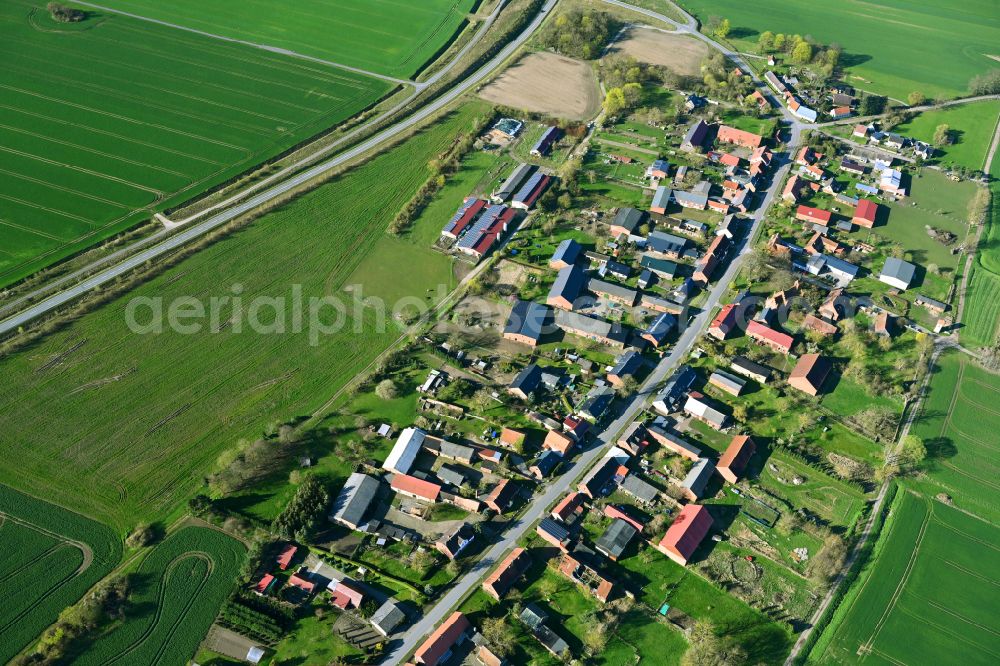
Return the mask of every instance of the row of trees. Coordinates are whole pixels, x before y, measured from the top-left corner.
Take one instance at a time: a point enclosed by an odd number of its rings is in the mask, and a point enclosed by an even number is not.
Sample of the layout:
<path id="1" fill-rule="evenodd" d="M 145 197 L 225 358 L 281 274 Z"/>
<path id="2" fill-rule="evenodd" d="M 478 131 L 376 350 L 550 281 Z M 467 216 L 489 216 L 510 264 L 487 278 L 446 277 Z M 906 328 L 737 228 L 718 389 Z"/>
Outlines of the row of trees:
<path id="1" fill-rule="evenodd" d="M 816 42 L 809 36 L 777 34 L 770 31 L 765 31 L 759 35 L 758 44 L 759 51 L 766 54 L 779 53 L 785 53 L 791 63 L 800 65 L 811 64 L 818 65 L 830 73 L 837 67 L 843 49 L 837 44 L 824 46 Z"/>
<path id="2" fill-rule="evenodd" d="M 308 475 L 298 487 L 292 499 L 283 511 L 274 521 L 272 525 L 272 531 L 276 534 L 285 539 L 307 542 L 310 537 L 318 531 L 319 527 L 325 523 L 331 499 L 328 491 L 315 475 Z"/>

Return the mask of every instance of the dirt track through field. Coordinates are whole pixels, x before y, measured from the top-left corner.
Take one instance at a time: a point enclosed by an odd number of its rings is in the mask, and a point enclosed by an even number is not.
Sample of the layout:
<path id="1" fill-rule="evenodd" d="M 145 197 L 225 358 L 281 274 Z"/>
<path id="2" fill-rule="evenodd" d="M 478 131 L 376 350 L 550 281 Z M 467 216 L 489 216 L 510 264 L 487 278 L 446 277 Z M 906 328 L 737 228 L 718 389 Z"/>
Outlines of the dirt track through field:
<path id="1" fill-rule="evenodd" d="M 480 91 L 480 97 L 491 102 L 573 120 L 584 120 L 594 117 L 600 109 L 600 95 L 595 75 L 589 64 L 553 53 L 534 53 L 525 57 Z"/>
<path id="2" fill-rule="evenodd" d="M 684 35 L 671 33 L 656 29 L 633 26 L 623 31 L 619 40 L 607 48 L 607 54 L 622 53 L 633 57 L 642 62 L 665 67 L 679 74 L 693 76 L 699 74 L 701 62 L 709 53 L 708 47 L 701 41 Z"/>

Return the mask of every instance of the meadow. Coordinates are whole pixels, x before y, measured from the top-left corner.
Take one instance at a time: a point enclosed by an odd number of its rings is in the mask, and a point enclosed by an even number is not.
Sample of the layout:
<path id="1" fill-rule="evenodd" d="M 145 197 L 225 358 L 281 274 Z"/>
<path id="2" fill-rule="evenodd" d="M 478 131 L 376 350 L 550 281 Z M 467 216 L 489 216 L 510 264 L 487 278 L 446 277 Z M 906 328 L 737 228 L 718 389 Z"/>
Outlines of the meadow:
<path id="1" fill-rule="evenodd" d="M 132 575 L 133 584 L 125 619 L 109 627 L 85 647 L 84 653 L 74 656 L 73 664 L 109 666 L 115 664 L 186 664 L 193 655 L 231 589 L 245 556 L 244 545 L 219 531 L 201 527 L 186 527 L 171 535 L 151 550 Z"/>
<path id="2" fill-rule="evenodd" d="M 824 636 L 809 658 L 811 664 L 880 664 L 953 663 L 957 655 L 966 664 L 991 664 L 1000 656 L 1000 637 L 992 630 L 1000 600 L 997 575 L 999 561 L 997 545 L 1000 531 L 994 524 L 905 490 L 898 495 L 876 550 L 879 556 L 860 578 L 836 614 L 830 636 Z"/>
<path id="3" fill-rule="evenodd" d="M 989 56 L 997 54 L 996 44 L 1000 42 L 1000 23 L 993 0 L 969 0 L 958 5 L 927 0 L 846 0 L 805 5 L 794 0 L 766 0 L 751 4 L 739 0 L 681 0 L 680 4 L 704 23 L 713 15 L 728 18 L 733 26 L 728 39 L 743 48 L 755 48 L 759 33 L 768 30 L 777 33 L 808 35 L 825 44 L 838 43 L 844 48 L 840 65 L 847 68 L 846 82 L 856 87 L 905 100 L 910 92 L 921 91 L 929 97 L 954 97 L 965 93 L 970 78 L 997 65 Z"/>
<path id="4" fill-rule="evenodd" d="M 914 433 L 923 438 L 928 451 L 928 471 L 920 485 L 928 494 L 947 493 L 959 507 L 993 522 L 1000 521 L 1000 505 L 997 501 L 997 494 L 1000 489 L 1000 463 L 997 459 L 998 448 L 996 435 L 1000 425 L 1000 377 L 982 369 L 964 355 L 952 352 L 939 356 L 920 417 L 914 427 Z"/>
<path id="5" fill-rule="evenodd" d="M 0 485 L 0 543 L 5 544 L 0 556 L 0 596 L 4 601 L 0 611 L 0 662 L 6 663 L 55 620 L 64 608 L 76 602 L 92 586 L 109 573 L 120 560 L 122 552 L 121 540 L 108 528 L 79 515 Z"/>
<path id="6" fill-rule="evenodd" d="M 0 436 L 0 480 L 102 520 L 124 533 L 141 520 L 169 522 L 214 467 L 218 456 L 241 440 L 259 437 L 269 425 L 311 414 L 400 335 L 400 327 L 389 314 L 381 327 L 375 311 L 356 302 L 347 288 L 360 265 L 385 243 L 387 223 L 429 176 L 428 161 L 439 154 L 487 108 L 478 102 L 461 108 L 397 146 L 206 248 L 131 291 L 0 361 L 0 400 L 10 415 Z M 187 335 L 167 327 L 163 333 L 134 334 L 126 324 L 126 311 L 132 297 L 156 299 L 231 297 L 238 291 L 245 304 L 257 296 L 286 299 L 287 333 L 260 334 L 233 325 L 233 302 L 227 304 L 217 324 Z M 420 251 L 422 236 L 415 236 L 412 254 L 360 288 L 365 296 L 381 296 L 405 283 L 405 293 L 423 300 L 452 263 L 446 255 Z M 308 325 L 293 333 L 291 306 L 293 285 L 301 286 L 303 298 L 333 296 L 344 303 L 343 325 L 334 333 L 319 335 L 311 345 Z M 274 310 L 265 308 L 259 321 L 275 323 Z M 417 268 L 426 262 L 442 267 L 434 271 Z M 328 326 L 334 314 L 327 310 L 321 320 Z M 144 309 L 139 321 L 146 323 L 150 316 Z"/>
<path id="7" fill-rule="evenodd" d="M 921 113 L 909 121 L 894 128 L 893 132 L 930 143 L 933 139 L 936 128 L 942 124 L 947 124 L 951 129 L 955 143 L 938 148 L 933 160 L 939 164 L 963 166 L 973 170 L 983 170 L 985 159 L 993 138 L 1000 112 L 1000 101 L 992 100 L 955 106 Z"/>
<path id="8" fill-rule="evenodd" d="M 374 103 L 394 86 L 387 81 L 117 15 L 99 15 L 65 29 L 29 0 L 13 0 L 0 5 L 0 51 L 5 65 L 0 75 L 0 131 L 3 137 L 0 165 L 0 287 L 176 205 L 333 126 Z"/>
<path id="9" fill-rule="evenodd" d="M 286 49 L 308 56 L 397 77 L 413 76 L 446 45 L 465 22 L 466 14 L 475 8 L 480 0 L 422 0 L 401 3 L 391 0 L 321 0 L 305 3 L 289 3 L 278 0 L 254 0 L 250 2 L 234 3 L 223 0 L 175 0 L 165 3 L 155 0 L 100 0 L 96 4 L 218 35 Z"/>

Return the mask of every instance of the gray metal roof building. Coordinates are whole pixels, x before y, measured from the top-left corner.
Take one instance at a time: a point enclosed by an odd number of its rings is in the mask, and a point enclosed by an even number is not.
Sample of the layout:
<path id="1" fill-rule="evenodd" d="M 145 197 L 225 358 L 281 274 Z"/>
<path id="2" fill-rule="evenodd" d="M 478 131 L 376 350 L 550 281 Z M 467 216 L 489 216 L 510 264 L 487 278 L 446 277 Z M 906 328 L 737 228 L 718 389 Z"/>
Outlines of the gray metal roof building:
<path id="1" fill-rule="evenodd" d="M 605 555 L 613 560 L 617 560 L 622 554 L 628 546 L 632 539 L 638 534 L 638 530 L 632 525 L 624 520 L 617 518 L 611 524 L 597 540 L 595 544 L 597 551 Z"/>
<path id="2" fill-rule="evenodd" d="M 638 500 L 644 503 L 654 503 L 659 495 L 659 490 L 635 474 L 630 474 L 623 479 L 621 485 L 621 489 L 628 494 Z"/>
<path id="3" fill-rule="evenodd" d="M 359 472 L 351 474 L 341 491 L 334 501 L 331 519 L 353 529 L 357 529 L 364 521 L 365 516 L 378 493 L 380 485 L 378 479 Z"/>
<path id="4" fill-rule="evenodd" d="M 707 485 L 715 470 L 715 463 L 710 459 L 706 458 L 702 458 L 693 466 L 685 478 L 682 484 L 682 488 L 689 493 L 690 499 L 697 499 L 701 498 Z"/>
<path id="5" fill-rule="evenodd" d="M 579 296 L 587 282 L 587 278 L 583 270 L 577 265 L 571 265 L 560 270 L 548 294 L 548 302 L 555 300 L 561 300 L 568 304 L 572 304 Z"/>
<path id="6" fill-rule="evenodd" d="M 494 193 L 493 197 L 495 201 L 505 201 L 511 198 L 517 192 L 520 187 L 536 169 L 533 165 L 525 164 L 520 164 L 511 174 L 502 185 L 501 188 Z"/>
<path id="7" fill-rule="evenodd" d="M 579 256 L 582 250 L 582 246 L 574 239 L 565 239 L 559 245 L 551 258 L 550 263 L 563 263 L 569 265 L 575 263 Z"/>
<path id="8" fill-rule="evenodd" d="M 369 620 L 374 629 L 384 636 L 388 636 L 392 634 L 395 629 L 406 620 L 406 615 L 392 599 L 388 599 L 374 612 Z"/>

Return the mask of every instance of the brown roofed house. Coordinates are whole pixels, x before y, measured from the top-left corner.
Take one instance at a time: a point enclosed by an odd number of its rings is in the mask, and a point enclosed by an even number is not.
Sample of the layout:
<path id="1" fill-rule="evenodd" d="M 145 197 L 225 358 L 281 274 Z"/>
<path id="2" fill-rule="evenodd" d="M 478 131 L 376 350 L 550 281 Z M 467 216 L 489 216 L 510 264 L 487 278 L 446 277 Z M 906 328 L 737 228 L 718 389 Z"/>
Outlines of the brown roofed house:
<path id="1" fill-rule="evenodd" d="M 755 451 L 755 444 L 749 436 L 743 435 L 738 435 L 733 438 L 717 464 L 716 469 L 720 476 L 730 483 L 736 483 L 745 471 L 748 463 Z"/>
<path id="2" fill-rule="evenodd" d="M 530 557 L 524 548 L 518 547 L 511 552 L 483 582 L 482 587 L 487 594 L 498 601 L 504 596 L 530 565 Z"/>
<path id="3" fill-rule="evenodd" d="M 466 616 L 458 611 L 454 611 L 451 616 L 434 631 L 414 653 L 414 663 L 426 666 L 437 666 L 446 662 L 451 655 L 455 645 L 463 643 L 471 626 Z"/>
<path id="4" fill-rule="evenodd" d="M 788 384 L 812 396 L 818 395 L 824 382 L 832 369 L 832 365 L 829 360 L 817 354 L 804 354 L 799 360 L 788 379 Z"/>

